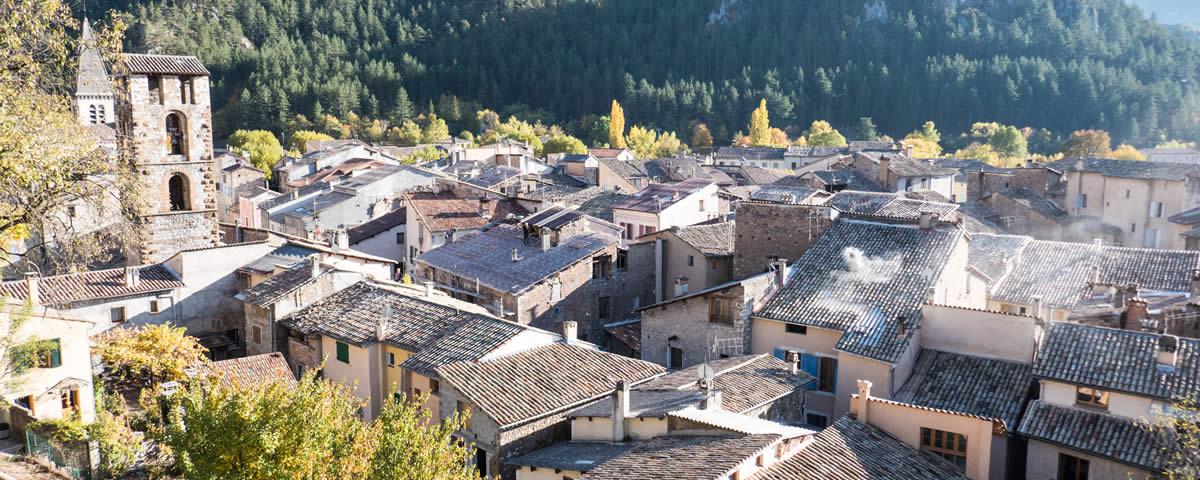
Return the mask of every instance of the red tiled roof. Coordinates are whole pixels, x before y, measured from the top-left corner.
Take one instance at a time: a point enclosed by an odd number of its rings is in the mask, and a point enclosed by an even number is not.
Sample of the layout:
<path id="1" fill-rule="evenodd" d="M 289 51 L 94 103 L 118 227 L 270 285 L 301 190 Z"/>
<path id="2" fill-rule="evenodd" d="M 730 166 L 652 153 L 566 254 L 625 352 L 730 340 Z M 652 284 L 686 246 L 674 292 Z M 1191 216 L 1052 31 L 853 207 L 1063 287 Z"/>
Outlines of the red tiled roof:
<path id="1" fill-rule="evenodd" d="M 479 199 L 463 199 L 447 193 L 418 192 L 408 195 L 408 206 L 416 211 L 431 231 L 465 230 L 480 228 L 488 224 L 490 220 L 481 216 L 481 203 Z M 511 200 L 491 200 L 483 213 L 488 214 L 491 220 L 501 220 L 509 214 L 524 215 L 527 211 Z"/>
<path id="2" fill-rule="evenodd" d="M 120 268 L 85 272 L 38 278 L 39 302 L 44 305 L 59 305 L 82 301 L 139 295 L 175 289 L 183 286 L 183 282 L 178 279 L 174 273 L 161 264 L 137 267 L 140 280 L 137 285 L 127 286 L 125 282 L 125 268 Z M 27 299 L 29 292 L 26 280 L 20 279 L 0 283 L 0 296 L 7 297 L 21 301 Z"/>
<path id="3" fill-rule="evenodd" d="M 603 148 L 594 148 L 589 150 L 589 153 L 593 156 L 599 158 L 614 158 L 626 150 L 623 149 Z"/>
<path id="4" fill-rule="evenodd" d="M 206 377 L 215 375 L 219 377 L 222 384 L 228 386 L 240 386 L 259 385 L 271 382 L 280 381 L 290 385 L 296 385 L 296 380 L 290 368 L 281 353 L 274 352 L 247 357 L 222 360 L 198 367 L 192 375 L 194 377 Z"/>

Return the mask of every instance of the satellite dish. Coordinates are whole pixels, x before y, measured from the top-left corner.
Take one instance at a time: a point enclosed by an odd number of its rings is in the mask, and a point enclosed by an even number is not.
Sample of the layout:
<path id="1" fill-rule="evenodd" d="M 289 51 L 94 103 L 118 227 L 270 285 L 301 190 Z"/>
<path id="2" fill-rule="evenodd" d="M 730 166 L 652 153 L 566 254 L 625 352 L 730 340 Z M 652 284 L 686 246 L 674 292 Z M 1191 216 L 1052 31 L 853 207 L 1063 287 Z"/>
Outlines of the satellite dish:
<path id="1" fill-rule="evenodd" d="M 710 382 L 714 379 L 715 375 L 714 371 L 710 365 L 706 364 L 700 364 L 697 368 L 697 374 L 699 379 L 706 382 Z"/>

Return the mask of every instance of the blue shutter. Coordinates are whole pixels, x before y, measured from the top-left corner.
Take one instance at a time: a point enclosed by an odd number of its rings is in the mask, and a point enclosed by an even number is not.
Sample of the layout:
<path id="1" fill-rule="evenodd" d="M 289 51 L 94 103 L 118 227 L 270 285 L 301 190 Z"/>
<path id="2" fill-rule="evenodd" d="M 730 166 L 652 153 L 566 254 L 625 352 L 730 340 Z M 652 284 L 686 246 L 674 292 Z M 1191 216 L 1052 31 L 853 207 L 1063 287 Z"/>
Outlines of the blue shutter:
<path id="1" fill-rule="evenodd" d="M 802 354 L 801 359 L 801 370 L 813 376 L 814 379 L 819 378 L 819 359 L 817 356 L 808 354 Z"/>
<path id="2" fill-rule="evenodd" d="M 833 376 L 832 380 L 833 392 L 837 392 L 838 367 L 838 362 L 835 358 L 833 361 L 832 359 L 833 365 Z"/>
<path id="3" fill-rule="evenodd" d="M 786 360 L 786 350 L 780 347 L 776 347 L 773 351 L 773 356 L 781 360 Z"/>
<path id="4" fill-rule="evenodd" d="M 56 339 L 52 341 L 54 346 L 50 352 L 50 367 L 55 368 L 61 366 L 61 345 L 59 340 Z"/>

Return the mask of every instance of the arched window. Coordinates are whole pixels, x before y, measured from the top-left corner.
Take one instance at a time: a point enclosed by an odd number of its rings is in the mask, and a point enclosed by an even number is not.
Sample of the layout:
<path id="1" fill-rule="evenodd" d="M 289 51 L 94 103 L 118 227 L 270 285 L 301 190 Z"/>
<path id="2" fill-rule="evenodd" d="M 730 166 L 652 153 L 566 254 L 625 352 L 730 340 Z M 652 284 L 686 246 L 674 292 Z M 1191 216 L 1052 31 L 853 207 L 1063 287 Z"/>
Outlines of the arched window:
<path id="1" fill-rule="evenodd" d="M 178 113 L 171 113 L 166 118 L 166 131 L 169 155 L 185 155 L 186 150 L 185 139 L 185 125 L 182 116 Z"/>
<path id="2" fill-rule="evenodd" d="M 96 105 L 95 107 L 97 114 L 96 114 L 94 123 L 98 124 L 102 124 L 107 123 L 106 112 L 105 106 L 101 104 L 102 105 Z"/>
<path id="3" fill-rule="evenodd" d="M 175 173 L 169 179 L 168 184 L 170 207 L 170 211 L 185 211 L 191 209 L 190 202 L 189 186 L 187 177 L 180 173 Z"/>
<path id="4" fill-rule="evenodd" d="M 94 124 L 100 123 L 98 121 L 98 106 L 94 104 L 89 105 L 89 123 Z"/>

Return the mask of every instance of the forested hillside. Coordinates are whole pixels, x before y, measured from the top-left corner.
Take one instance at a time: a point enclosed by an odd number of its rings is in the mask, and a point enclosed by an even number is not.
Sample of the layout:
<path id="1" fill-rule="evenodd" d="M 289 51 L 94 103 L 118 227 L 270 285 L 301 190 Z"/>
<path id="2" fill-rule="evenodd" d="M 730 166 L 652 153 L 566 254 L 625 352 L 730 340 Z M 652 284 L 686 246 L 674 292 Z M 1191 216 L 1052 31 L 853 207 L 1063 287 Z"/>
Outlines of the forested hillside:
<path id="1" fill-rule="evenodd" d="M 1109 130 L 1115 140 L 1145 145 L 1168 139 L 1199 140 L 1200 43 L 1151 22 L 1120 0 L 193 0 L 111 0 L 108 6 L 130 13 L 129 50 L 198 54 L 213 72 L 222 131 L 245 125 L 282 131 L 291 115 L 322 113 L 398 119 L 435 107 L 454 132 L 473 127 L 476 106 L 562 124 L 583 138 L 591 115 L 606 114 L 612 99 L 620 99 L 631 122 L 686 133 L 693 122 L 705 122 L 720 144 L 745 127 L 749 113 L 765 97 L 773 125 L 807 125 L 814 119 L 827 119 L 837 127 L 852 129 L 860 117 L 872 116 L 881 133 L 900 135 L 931 119 L 948 132 L 964 131 L 976 120 L 1046 128 L 1060 135 L 1083 127 Z"/>

